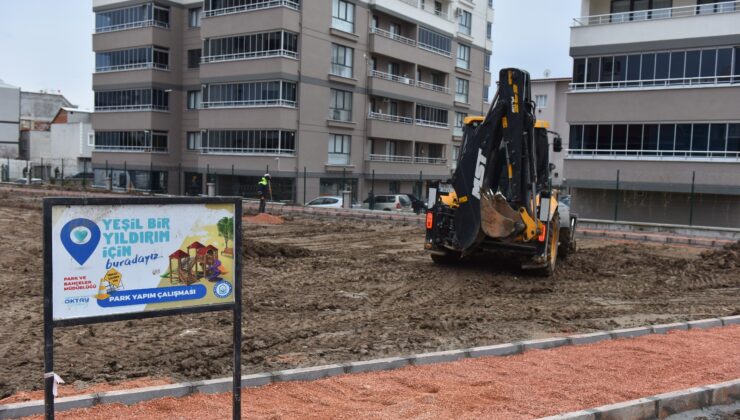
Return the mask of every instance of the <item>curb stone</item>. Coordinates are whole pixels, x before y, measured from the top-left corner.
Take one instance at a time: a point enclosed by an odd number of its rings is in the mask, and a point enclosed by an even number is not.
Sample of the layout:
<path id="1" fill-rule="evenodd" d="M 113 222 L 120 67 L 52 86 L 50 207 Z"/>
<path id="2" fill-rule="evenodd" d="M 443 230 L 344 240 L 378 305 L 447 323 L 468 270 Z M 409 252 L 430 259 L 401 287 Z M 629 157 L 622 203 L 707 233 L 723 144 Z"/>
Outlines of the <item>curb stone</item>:
<path id="1" fill-rule="evenodd" d="M 470 348 L 466 349 L 424 353 L 403 357 L 395 357 L 272 372 L 243 375 L 241 381 L 242 388 L 252 388 L 283 381 L 308 381 L 345 374 L 391 370 L 413 365 L 420 365 L 449 362 L 467 358 L 516 355 L 532 349 L 547 349 L 564 346 L 593 343 L 614 338 L 636 337 L 652 333 L 659 334 L 669 331 L 718 327 L 740 324 L 740 315 L 680 323 L 666 324 L 591 333 Z M 182 397 L 196 392 L 209 393 L 231 392 L 232 386 L 231 377 L 167 385 L 58 398 L 55 402 L 56 411 L 62 411 L 77 408 L 85 408 L 107 403 L 131 404 L 164 397 Z M 678 392 L 702 404 L 729 404 L 740 400 L 740 379 L 734 381 L 681 391 L 609 406 L 548 417 L 553 419 L 590 420 L 611 418 L 608 413 L 599 410 L 609 407 L 623 406 L 629 403 L 638 404 L 660 397 L 672 397 L 663 404 L 658 400 L 658 409 L 673 410 L 682 403 Z M 0 420 L 42 414 L 44 410 L 44 400 L 0 405 Z M 692 392 L 700 394 L 696 397 Z"/>

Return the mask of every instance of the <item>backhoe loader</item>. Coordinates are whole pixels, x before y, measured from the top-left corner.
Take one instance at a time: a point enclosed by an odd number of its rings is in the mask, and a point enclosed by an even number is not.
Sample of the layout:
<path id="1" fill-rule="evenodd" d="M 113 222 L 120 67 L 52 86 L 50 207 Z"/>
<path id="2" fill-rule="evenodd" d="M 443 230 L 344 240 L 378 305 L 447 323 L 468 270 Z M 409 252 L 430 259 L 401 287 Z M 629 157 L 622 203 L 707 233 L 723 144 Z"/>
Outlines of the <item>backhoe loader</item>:
<path id="1" fill-rule="evenodd" d="M 520 255 L 523 269 L 535 271 L 543 275 L 551 275 L 555 268 L 559 252 L 562 257 L 575 250 L 575 230 L 578 217 L 570 214 L 567 206 L 559 203 L 559 190 L 552 187 L 548 132 L 546 123 L 536 121 L 536 107 L 531 98 L 530 75 L 525 71 L 511 68 L 500 70 L 499 87 L 489 111 L 485 117 L 467 117 L 464 122 L 462 147 L 454 174 L 447 183 L 440 183 L 429 189 L 429 209 L 426 215 L 426 235 L 425 248 L 436 263 L 454 263 L 471 254 L 490 252 L 495 253 L 507 252 Z M 562 148 L 562 141 L 557 133 L 549 132 L 556 136 L 553 143 L 555 148 Z"/>

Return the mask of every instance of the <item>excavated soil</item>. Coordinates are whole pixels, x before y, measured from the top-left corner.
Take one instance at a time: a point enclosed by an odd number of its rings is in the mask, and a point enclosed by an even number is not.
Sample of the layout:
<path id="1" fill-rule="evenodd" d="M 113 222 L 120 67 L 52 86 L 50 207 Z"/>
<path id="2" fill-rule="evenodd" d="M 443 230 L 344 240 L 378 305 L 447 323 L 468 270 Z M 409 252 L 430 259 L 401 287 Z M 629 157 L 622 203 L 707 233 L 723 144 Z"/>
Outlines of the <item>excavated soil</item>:
<path id="1" fill-rule="evenodd" d="M 248 373 L 490 344 L 571 333 L 740 314 L 740 243 L 702 254 L 671 247 L 582 241 L 583 249 L 561 264 L 552 278 L 531 277 L 517 268 L 510 258 L 477 257 L 457 267 L 436 266 L 422 250 L 423 234 L 422 226 L 342 219 L 295 218 L 286 218 L 284 225 L 245 224 L 243 372 Z M 231 374 L 231 315 L 216 313 L 170 317 L 59 329 L 55 335 L 55 370 L 66 382 L 77 386 L 150 377 L 167 377 L 177 380 L 223 377 Z M 0 256 L 0 319 L 4 320 L 0 335 L 0 399 L 19 391 L 40 390 L 43 372 L 42 289 L 42 256 L 40 200 L 6 195 L 0 198 L 0 241 L 5 246 Z"/>

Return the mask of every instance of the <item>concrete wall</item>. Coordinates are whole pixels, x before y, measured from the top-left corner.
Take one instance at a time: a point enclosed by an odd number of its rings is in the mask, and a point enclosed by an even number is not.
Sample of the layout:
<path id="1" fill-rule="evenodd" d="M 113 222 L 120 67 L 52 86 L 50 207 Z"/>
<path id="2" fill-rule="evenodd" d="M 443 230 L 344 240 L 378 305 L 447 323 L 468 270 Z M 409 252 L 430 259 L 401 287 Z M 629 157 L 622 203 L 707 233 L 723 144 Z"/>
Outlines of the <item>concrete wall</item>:
<path id="1" fill-rule="evenodd" d="M 615 190 L 576 188 L 571 189 L 573 211 L 583 218 L 614 220 L 615 206 L 617 211 L 617 220 L 622 221 L 689 225 L 691 219 L 692 225 L 734 228 L 740 227 L 740 196 L 734 196 L 696 193 L 693 197 L 693 218 L 692 214 L 692 197 L 689 193 L 637 191 L 620 191 L 618 195 Z"/>

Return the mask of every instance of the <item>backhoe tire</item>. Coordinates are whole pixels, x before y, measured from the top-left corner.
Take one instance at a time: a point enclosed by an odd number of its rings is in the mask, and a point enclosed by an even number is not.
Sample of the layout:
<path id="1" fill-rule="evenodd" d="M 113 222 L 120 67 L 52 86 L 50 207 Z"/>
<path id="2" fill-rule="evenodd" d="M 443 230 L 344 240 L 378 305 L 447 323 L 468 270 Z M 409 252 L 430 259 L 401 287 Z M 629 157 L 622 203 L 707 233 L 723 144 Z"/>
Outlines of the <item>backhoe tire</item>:
<path id="1" fill-rule="evenodd" d="M 560 234 L 558 250 L 558 257 L 562 260 L 566 260 L 570 253 L 575 250 L 575 243 L 571 242 L 571 228 L 560 228 Z"/>
<path id="2" fill-rule="evenodd" d="M 445 250 L 443 254 L 431 254 L 431 258 L 434 263 L 444 265 L 452 265 L 458 263 L 461 259 L 461 254 L 462 253 L 450 250 Z"/>
<path id="3" fill-rule="evenodd" d="M 547 257 L 547 261 L 545 266 L 536 270 L 537 274 L 544 277 L 551 277 L 554 273 L 558 258 L 560 231 L 559 226 L 559 214 L 555 213 L 549 223 L 548 227 L 550 234 L 548 238 L 548 242 L 546 247 L 547 251 L 546 255 Z"/>

